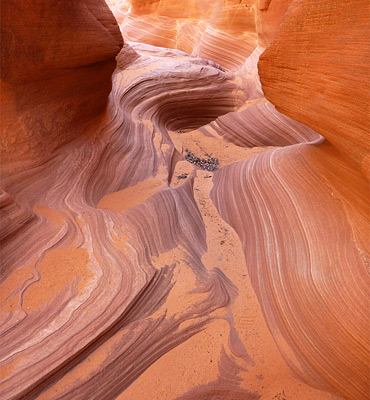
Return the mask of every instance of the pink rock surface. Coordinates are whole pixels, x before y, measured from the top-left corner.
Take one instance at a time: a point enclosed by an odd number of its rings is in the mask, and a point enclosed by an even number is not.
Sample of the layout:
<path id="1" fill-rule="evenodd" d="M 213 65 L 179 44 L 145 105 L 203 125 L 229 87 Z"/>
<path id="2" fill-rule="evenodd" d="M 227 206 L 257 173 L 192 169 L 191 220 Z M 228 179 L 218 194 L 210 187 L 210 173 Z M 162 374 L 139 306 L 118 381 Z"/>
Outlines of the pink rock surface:
<path id="1" fill-rule="evenodd" d="M 364 2 L 344 18 L 341 7 L 334 7 L 331 1 L 295 1 L 283 16 L 289 2 L 215 1 L 198 0 L 181 3 L 170 1 L 108 1 L 124 35 L 143 43 L 125 43 L 116 59 L 123 42 L 116 23 L 103 1 L 17 3 L 19 14 L 10 3 L 3 8 L 4 21 L 2 94 L 5 116 L 1 121 L 3 149 L 0 203 L 2 260 L 0 272 L 0 399 L 106 399 L 111 400 L 236 399 L 359 400 L 367 398 L 369 362 L 368 330 L 369 316 L 368 181 L 361 169 L 365 156 L 362 88 L 355 106 L 349 103 L 347 69 L 355 55 L 358 63 L 354 80 L 366 82 L 361 54 L 366 56 L 366 50 L 351 47 L 336 76 L 324 80 L 315 63 L 339 44 L 316 29 L 334 29 L 333 19 L 353 28 L 343 31 L 342 40 L 363 42 Z M 208 172 L 185 160 L 190 150 L 199 158 L 217 157 L 220 169 Z M 321 83 L 317 86 L 303 84 L 303 64 Z M 348 132 L 342 128 L 351 126 L 347 106 L 361 117 Z M 316 108 L 310 113 L 315 97 L 323 111 L 320 121 Z M 311 54 L 301 51 L 300 41 L 310 48 Z M 331 93 L 339 103 L 329 107 Z"/>
<path id="2" fill-rule="evenodd" d="M 369 34 L 369 25 L 368 2 L 363 0 L 337 2 L 333 0 L 328 2 L 314 1 L 296 1 L 291 7 L 272 46 L 267 49 L 259 63 L 259 69 L 264 91 L 268 99 L 274 103 L 279 111 L 311 127 L 321 134 L 364 173 L 369 176 L 369 117 L 368 113 L 369 99 L 370 52 L 368 44 Z"/>
<path id="3" fill-rule="evenodd" d="M 120 25 L 124 38 L 129 41 L 146 43 L 157 46 L 178 49 L 193 55 L 215 61 L 225 68 L 234 71 L 241 67 L 245 60 L 253 51 L 258 43 L 255 20 L 257 16 L 255 0 L 247 0 L 237 1 L 233 0 L 223 1 L 218 0 L 211 2 L 203 0 L 191 0 L 181 3 L 170 0 L 162 0 L 158 1 L 110 1 L 109 3 Z"/>
<path id="4" fill-rule="evenodd" d="M 226 167 L 215 174 L 212 196 L 221 215 L 237 232 L 241 238 L 251 279 L 271 330 L 284 357 L 297 376 L 309 384 L 351 399 L 367 397 L 369 368 L 366 361 L 369 354 L 366 336 L 369 304 L 368 294 L 369 282 L 367 267 L 367 244 L 368 222 L 366 217 L 367 197 L 367 183 L 358 172 L 346 170 L 346 166 L 340 164 L 340 156 L 327 145 L 298 144 L 283 149 L 271 150 L 253 159 Z"/>
<path id="5" fill-rule="evenodd" d="M 1 123 L 1 156 L 4 168 L 14 169 L 28 161 L 29 165 L 46 161 L 55 149 L 99 123 L 98 116 L 104 112 L 111 87 L 111 75 L 115 67 L 115 57 L 122 47 L 122 39 L 116 22 L 108 7 L 99 0 L 89 0 L 83 3 L 74 0 L 52 3 L 46 0 L 40 0 L 36 5 L 31 1 L 6 2 L 2 4 L 1 17 L 2 28 L 1 35 L 1 106 L 2 110 Z"/>

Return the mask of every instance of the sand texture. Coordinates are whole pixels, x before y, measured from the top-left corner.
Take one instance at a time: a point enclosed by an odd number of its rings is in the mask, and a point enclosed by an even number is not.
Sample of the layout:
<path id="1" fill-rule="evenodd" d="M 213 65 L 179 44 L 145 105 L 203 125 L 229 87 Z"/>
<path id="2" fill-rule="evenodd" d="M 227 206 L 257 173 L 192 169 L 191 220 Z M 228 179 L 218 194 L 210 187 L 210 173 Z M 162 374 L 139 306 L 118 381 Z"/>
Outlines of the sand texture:
<path id="1" fill-rule="evenodd" d="M 224 1 L 186 0 L 76 1 L 13 1 L 2 5 L 0 248 L 0 398 L 6 400 L 367 400 L 369 396 L 369 119 L 369 18 L 366 1 L 302 0 L 230 0 Z"/>

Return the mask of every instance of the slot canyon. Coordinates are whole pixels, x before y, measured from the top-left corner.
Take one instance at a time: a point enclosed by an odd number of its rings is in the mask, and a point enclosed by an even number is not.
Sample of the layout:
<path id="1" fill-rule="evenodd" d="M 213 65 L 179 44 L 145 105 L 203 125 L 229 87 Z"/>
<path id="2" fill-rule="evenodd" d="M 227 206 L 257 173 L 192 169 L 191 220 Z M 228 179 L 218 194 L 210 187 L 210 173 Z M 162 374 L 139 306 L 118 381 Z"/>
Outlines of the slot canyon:
<path id="1" fill-rule="evenodd" d="M 1 6 L 1 135 L 0 400 L 26 400 L 368 400 L 370 396 L 370 280 L 369 141 L 370 37 L 368 0 L 3 0 Z"/>

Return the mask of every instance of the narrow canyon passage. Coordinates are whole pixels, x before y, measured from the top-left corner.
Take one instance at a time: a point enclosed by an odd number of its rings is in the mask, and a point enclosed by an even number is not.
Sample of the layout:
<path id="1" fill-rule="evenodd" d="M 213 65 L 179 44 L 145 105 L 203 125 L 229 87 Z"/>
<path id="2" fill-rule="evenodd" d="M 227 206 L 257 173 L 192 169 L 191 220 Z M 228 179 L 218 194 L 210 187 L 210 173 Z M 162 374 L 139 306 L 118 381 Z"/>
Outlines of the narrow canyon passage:
<path id="1" fill-rule="evenodd" d="M 76 57 L 70 40 L 62 68 L 45 49 L 45 72 L 34 72 L 32 83 L 10 74 L 3 76 L 7 117 L 2 120 L 4 151 L 0 204 L 2 215 L 0 397 L 6 399 L 116 399 L 125 400 L 224 399 L 301 400 L 316 399 L 367 399 L 369 360 L 368 333 L 369 315 L 368 182 L 365 159 L 364 91 L 357 94 L 356 122 L 331 105 L 332 79 L 320 96 L 322 115 L 316 122 L 314 109 L 305 120 L 305 97 L 298 81 L 295 86 L 300 105 L 289 97 L 294 76 L 272 76 L 276 64 L 286 63 L 282 71 L 298 71 L 288 65 L 295 57 L 279 60 L 280 42 L 287 43 L 297 20 L 323 12 L 315 1 L 294 1 L 283 24 L 279 24 L 290 2 L 271 5 L 275 18 L 262 14 L 268 2 L 218 2 L 207 12 L 206 1 L 190 2 L 187 16 L 167 2 L 114 2 L 107 2 L 117 20 L 102 1 L 92 0 L 87 8 L 76 1 L 70 11 L 86 30 L 87 48 L 76 41 Z M 64 5 L 58 11 L 44 4 L 32 12 L 59 15 L 71 30 Z M 189 153 L 202 160 L 218 159 L 218 168 L 202 168 L 189 161 Z M 351 16 L 358 29 L 347 33 L 351 39 L 363 33 L 364 21 L 359 10 Z M 344 93 L 348 81 L 337 71 L 335 76 Z M 352 135 L 339 133 L 345 124 L 352 125 Z M 356 79 L 363 82 L 365 70 L 358 68 Z M 232 13 L 232 23 L 224 26 L 221 21 Z M 366 51 L 358 43 L 351 55 Z M 316 64 L 305 58 L 299 65 L 311 63 L 314 72 Z M 327 47 L 338 48 L 334 38 Z M 326 16 L 344 20 L 342 14 Z M 198 3 L 197 13 L 190 5 Z M 277 33 L 277 39 L 265 50 Z"/>

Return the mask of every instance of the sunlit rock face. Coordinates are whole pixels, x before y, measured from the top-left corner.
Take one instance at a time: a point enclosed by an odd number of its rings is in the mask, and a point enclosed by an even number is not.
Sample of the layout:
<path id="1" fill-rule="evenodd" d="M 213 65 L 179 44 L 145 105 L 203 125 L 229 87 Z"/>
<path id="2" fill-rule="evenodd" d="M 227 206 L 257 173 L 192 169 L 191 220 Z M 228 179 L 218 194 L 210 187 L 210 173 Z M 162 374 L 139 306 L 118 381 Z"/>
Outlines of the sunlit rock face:
<path id="1" fill-rule="evenodd" d="M 369 188 L 368 184 L 369 168 L 369 14 L 363 11 L 369 6 L 366 1 L 344 2 L 296 1 L 291 7 L 273 43 L 260 58 L 259 71 L 264 92 L 280 111 L 314 129 L 327 139 L 324 143 L 314 146 L 303 145 L 298 148 L 293 147 L 272 153 L 254 167 L 251 177 L 261 168 L 268 176 L 268 187 L 273 188 L 276 184 L 273 208 L 265 204 L 262 208 L 271 212 L 266 234 L 277 248 L 284 249 L 282 257 L 267 256 L 271 249 L 266 249 L 262 272 L 270 282 L 281 281 L 282 286 L 275 286 L 275 299 L 265 299 L 266 313 L 270 313 L 276 329 L 279 333 L 282 347 L 288 343 L 294 354 L 285 357 L 300 376 L 312 384 L 321 381 L 321 386 L 349 398 L 366 398 L 369 393 L 369 365 L 363 361 L 369 358 L 367 330 L 369 310 Z M 247 178 L 246 184 L 252 196 L 258 195 Z M 263 282 L 257 284 L 261 298 L 265 296 Z M 309 321 L 309 315 L 315 314 L 315 324 Z M 253 258 L 253 253 L 245 248 L 247 257 Z M 298 252 L 299 246 L 304 246 L 307 250 Z M 289 280 L 294 290 L 289 291 Z M 288 264 L 291 272 L 285 271 Z M 285 232 L 280 238 L 278 232 Z M 251 168 L 246 165 L 239 168 Z"/>
<path id="2" fill-rule="evenodd" d="M 126 40 L 151 44 L 156 46 L 179 49 L 195 56 L 215 61 L 225 68 L 234 71 L 240 67 L 257 46 L 258 42 L 264 46 L 271 41 L 291 0 L 280 1 L 250 0 L 188 0 L 181 2 L 170 0 L 149 1 L 145 0 L 110 0 L 108 2 L 121 27 L 122 33 Z"/>
<path id="3" fill-rule="evenodd" d="M 93 118 L 97 125 L 96 116 L 104 112 L 111 87 L 111 75 L 115 67 L 115 57 L 122 46 L 122 39 L 117 24 L 108 7 L 97 0 L 52 2 L 40 0 L 36 2 L 28 1 L 5 2 L 2 6 L 1 17 L 2 21 L 1 42 L 1 103 L 2 156 L 3 166 L 12 162 L 12 168 L 16 168 L 16 164 L 22 162 L 39 163 L 49 157 L 49 153 L 59 146 L 80 135 L 82 126 L 85 131 Z"/>
<path id="4" fill-rule="evenodd" d="M 273 46 L 266 50 L 260 61 L 259 69 L 264 91 L 268 99 L 272 101 L 281 112 L 311 127 L 323 135 L 345 157 L 350 159 L 364 175 L 369 175 L 369 73 L 370 75 L 368 38 L 369 28 L 368 23 L 367 2 L 359 0 L 354 2 L 340 1 L 296 1 L 289 11 L 289 16 L 284 21 Z"/>
<path id="5" fill-rule="evenodd" d="M 8 2 L 2 9 L 2 140 L 0 312 L 0 399 L 190 400 L 209 399 L 244 400 L 309 400 L 368 399 L 369 385 L 369 233 L 366 117 L 369 76 L 368 17 L 365 1 L 215 1 L 109 1 L 92 0 L 53 2 Z"/>

